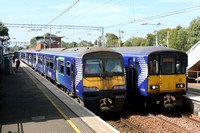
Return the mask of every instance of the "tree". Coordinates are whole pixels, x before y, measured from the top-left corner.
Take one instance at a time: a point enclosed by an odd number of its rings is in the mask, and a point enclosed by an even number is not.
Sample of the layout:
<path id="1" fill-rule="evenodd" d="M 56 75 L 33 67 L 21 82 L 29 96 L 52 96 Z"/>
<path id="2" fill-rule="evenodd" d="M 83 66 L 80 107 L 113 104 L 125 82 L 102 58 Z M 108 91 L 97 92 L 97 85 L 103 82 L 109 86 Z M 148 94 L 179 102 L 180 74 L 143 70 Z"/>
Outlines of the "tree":
<path id="1" fill-rule="evenodd" d="M 146 46 L 153 46 L 155 43 L 154 44 L 155 40 L 155 35 L 151 34 L 147 34 L 147 37 Z"/>
<path id="2" fill-rule="evenodd" d="M 9 30 L 7 27 L 6 28 L 2 22 L 0 22 L 0 36 L 9 36 L 8 32 Z"/>
<path id="3" fill-rule="evenodd" d="M 87 47 L 88 42 L 85 40 L 81 40 L 78 44 L 79 47 Z"/>
<path id="4" fill-rule="evenodd" d="M 73 44 L 71 43 L 62 41 L 62 48 L 68 48 L 73 47 Z"/>
<path id="5" fill-rule="evenodd" d="M 197 17 L 197 19 L 192 20 L 189 27 L 188 28 L 188 41 L 187 39 L 188 46 L 186 46 L 190 48 L 197 43 L 200 39 L 200 17 Z"/>
<path id="6" fill-rule="evenodd" d="M 94 44 L 100 46 L 102 46 L 102 36 L 99 36 L 97 41 L 96 39 L 95 42 Z"/>
<path id="7" fill-rule="evenodd" d="M 105 38 L 106 36 L 106 46 L 109 47 L 117 47 L 118 45 L 118 38 L 115 34 L 111 33 L 106 33 Z"/>
<path id="8" fill-rule="evenodd" d="M 146 39 L 139 37 L 134 37 L 133 35 L 133 37 L 126 41 L 123 46 L 125 47 L 136 46 L 145 46 L 146 44 L 147 39 Z"/>
<path id="9" fill-rule="evenodd" d="M 184 28 L 179 25 L 175 28 L 176 29 L 171 30 L 169 40 L 169 47 L 172 48 L 183 51 L 187 52 L 186 51 L 188 50 L 187 46 L 188 48 L 187 43 L 188 33 L 187 29 Z"/>
<path id="10" fill-rule="evenodd" d="M 35 47 L 37 44 L 37 40 L 34 38 L 33 37 L 30 41 L 30 47 Z"/>

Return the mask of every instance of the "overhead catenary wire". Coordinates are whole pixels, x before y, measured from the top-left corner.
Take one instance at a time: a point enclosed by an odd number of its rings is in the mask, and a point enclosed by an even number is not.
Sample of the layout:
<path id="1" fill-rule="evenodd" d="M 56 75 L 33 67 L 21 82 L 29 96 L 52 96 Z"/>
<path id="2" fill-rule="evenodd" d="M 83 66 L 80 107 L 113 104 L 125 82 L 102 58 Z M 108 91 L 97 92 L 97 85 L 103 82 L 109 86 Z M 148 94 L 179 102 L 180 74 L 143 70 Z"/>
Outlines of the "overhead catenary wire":
<path id="1" fill-rule="evenodd" d="M 180 14 L 187 12 L 193 11 L 196 10 L 200 10 L 200 5 L 196 5 L 198 6 L 195 6 L 183 9 L 170 12 L 166 13 L 164 13 L 160 14 L 147 17 L 139 19 L 137 19 L 129 21 L 116 24 L 107 26 L 104 27 L 106 28 L 110 28 L 122 26 L 127 25 L 134 23 L 142 22 L 144 21 L 156 19 L 170 16 Z"/>
<path id="2" fill-rule="evenodd" d="M 75 5 L 80 1 L 78 0 L 68 8 L 62 13 L 52 20 L 46 25 L 48 25 L 57 19 L 65 13 Z"/>
<path id="3" fill-rule="evenodd" d="M 103 6 L 113 0 L 109 0 L 104 3 L 93 8 L 86 11 L 87 12 L 81 13 L 85 15 L 86 15 L 94 13 L 94 10 L 96 10 Z M 81 15 L 79 16 L 77 16 L 76 19 L 78 19 L 85 16 Z M 75 20 L 75 19 L 74 18 L 74 20 Z"/>

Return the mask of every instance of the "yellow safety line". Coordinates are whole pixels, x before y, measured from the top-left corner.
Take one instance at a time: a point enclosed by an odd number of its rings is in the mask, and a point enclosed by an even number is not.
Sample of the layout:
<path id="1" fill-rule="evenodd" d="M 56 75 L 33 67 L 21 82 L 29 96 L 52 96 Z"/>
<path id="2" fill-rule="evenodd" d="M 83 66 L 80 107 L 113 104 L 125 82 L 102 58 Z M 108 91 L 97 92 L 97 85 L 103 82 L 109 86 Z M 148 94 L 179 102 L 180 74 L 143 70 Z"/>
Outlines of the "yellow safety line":
<path id="1" fill-rule="evenodd" d="M 45 96 L 53 105 L 59 112 L 66 120 L 73 128 L 77 133 L 82 133 L 80 131 L 70 120 L 59 108 L 46 94 L 45 93 L 36 83 L 37 82 L 35 82 L 31 79 L 35 84 L 42 92 Z"/>

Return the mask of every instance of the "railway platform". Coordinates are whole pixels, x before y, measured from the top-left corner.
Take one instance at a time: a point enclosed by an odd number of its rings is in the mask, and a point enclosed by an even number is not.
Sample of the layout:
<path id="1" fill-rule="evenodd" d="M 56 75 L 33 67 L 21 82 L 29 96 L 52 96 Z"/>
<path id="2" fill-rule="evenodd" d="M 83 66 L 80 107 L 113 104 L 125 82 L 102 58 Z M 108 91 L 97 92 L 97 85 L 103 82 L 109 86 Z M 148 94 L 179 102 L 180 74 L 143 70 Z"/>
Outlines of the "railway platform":
<path id="1" fill-rule="evenodd" d="M 32 69 L 21 62 L 21 66 L 19 71 L 13 66 L 13 75 L 4 75 L 1 80 L 0 87 L 0 102 L 1 100 L 0 109 L 0 133 L 67 133 L 80 132 L 91 133 L 95 132 L 104 133 L 118 132 L 118 131 L 88 110 L 62 91 L 49 82 L 44 78 L 38 74 Z"/>
<path id="2" fill-rule="evenodd" d="M 200 84 L 194 83 L 188 83 L 188 91 L 186 96 L 185 97 L 184 103 L 186 107 L 190 112 L 195 114 L 199 116 L 200 116 Z"/>

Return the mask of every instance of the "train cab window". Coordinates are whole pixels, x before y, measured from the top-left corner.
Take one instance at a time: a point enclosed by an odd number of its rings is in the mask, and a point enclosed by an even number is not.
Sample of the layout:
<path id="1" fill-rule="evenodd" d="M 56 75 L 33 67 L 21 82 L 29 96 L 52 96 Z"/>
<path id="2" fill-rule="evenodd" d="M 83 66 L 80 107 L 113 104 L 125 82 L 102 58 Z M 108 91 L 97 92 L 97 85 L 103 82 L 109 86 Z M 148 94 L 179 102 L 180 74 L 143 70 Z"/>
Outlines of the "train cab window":
<path id="1" fill-rule="evenodd" d="M 150 59 L 149 62 L 149 74 L 158 74 L 159 73 L 158 70 L 158 64 L 159 64 L 157 59 Z"/>
<path id="2" fill-rule="evenodd" d="M 66 75 L 69 76 L 70 76 L 70 69 L 71 63 L 70 62 L 66 62 Z"/>
<path id="3" fill-rule="evenodd" d="M 98 59 L 87 59 L 85 62 L 85 66 L 84 73 L 87 74 L 100 74 L 98 73 L 102 72 L 102 60 Z"/>
<path id="4" fill-rule="evenodd" d="M 162 57 L 161 60 L 162 69 L 161 72 L 163 74 L 174 74 L 175 72 L 175 66 L 174 68 L 175 64 L 175 58 L 173 57 Z"/>
<path id="5" fill-rule="evenodd" d="M 60 61 L 60 73 L 64 74 L 64 61 Z"/>
<path id="6" fill-rule="evenodd" d="M 184 74 L 186 71 L 186 56 L 178 56 L 176 59 L 176 72 L 179 74 Z"/>
<path id="7" fill-rule="evenodd" d="M 118 72 L 122 73 L 122 69 L 121 60 L 117 59 L 107 59 L 105 69 L 106 72 Z"/>
<path id="8" fill-rule="evenodd" d="M 53 59 L 48 60 L 50 61 L 50 68 L 53 69 Z"/>

